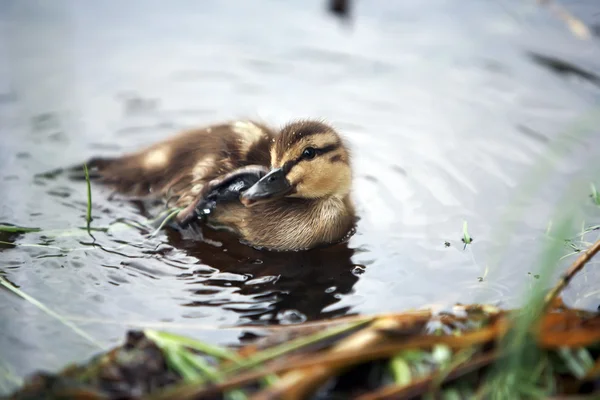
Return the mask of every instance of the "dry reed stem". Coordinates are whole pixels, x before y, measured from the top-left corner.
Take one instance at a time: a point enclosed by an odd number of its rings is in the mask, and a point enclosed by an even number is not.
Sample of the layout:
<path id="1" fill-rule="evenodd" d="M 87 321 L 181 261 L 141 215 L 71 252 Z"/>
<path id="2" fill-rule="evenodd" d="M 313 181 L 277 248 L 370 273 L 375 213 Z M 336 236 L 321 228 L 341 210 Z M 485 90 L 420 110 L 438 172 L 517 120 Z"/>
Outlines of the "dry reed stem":
<path id="1" fill-rule="evenodd" d="M 545 302 L 545 310 L 547 311 L 550 306 L 563 289 L 568 285 L 571 280 L 585 265 L 589 261 L 600 251 L 600 240 L 598 240 L 576 259 L 552 290 L 546 295 Z"/>
<path id="2" fill-rule="evenodd" d="M 268 388 L 255 394 L 251 399 L 258 400 L 277 398 L 294 400 L 304 398 L 317 389 L 321 383 L 350 367 L 363 363 L 393 356 L 401 351 L 411 349 L 427 349 L 439 344 L 444 344 L 455 350 L 484 344 L 501 338 L 510 329 L 510 323 L 504 312 L 491 326 L 459 336 L 413 336 L 400 343 L 385 343 L 390 341 L 390 334 L 431 318 L 430 311 L 419 311 L 414 313 L 395 315 L 386 314 L 376 319 L 368 326 L 342 340 L 330 350 L 315 354 L 303 354 L 287 357 L 283 362 L 276 360 L 262 367 L 257 371 L 251 371 L 237 375 L 224 382 L 207 386 L 183 386 L 150 397 L 155 400 L 173 398 L 188 400 L 219 393 L 254 382 L 267 375 L 284 373 L 279 380 Z M 545 312 L 557 301 L 557 297 L 570 281 L 600 250 L 600 239 L 578 257 L 558 283 L 547 295 L 545 301 Z M 434 377 L 429 376 L 402 387 L 388 387 L 376 392 L 377 398 L 394 397 L 420 394 L 429 388 Z M 488 364 L 498 355 L 494 352 L 478 357 L 456 367 L 445 377 L 444 383 Z M 563 336 L 559 344 L 564 345 L 585 345 L 599 338 L 586 332 L 573 336 L 571 332 L 552 332 Z M 554 348 L 555 342 L 537 338 L 543 348 Z M 339 323 L 366 318 L 359 316 L 329 322 Z M 600 367 L 598 363 L 590 372 L 593 376 L 600 374 Z M 312 327 L 323 325 L 328 323 L 316 323 Z"/>
<path id="3" fill-rule="evenodd" d="M 294 400 L 305 398 L 317 389 L 322 382 L 348 368 L 358 364 L 392 356 L 400 351 L 411 349 L 417 349 L 430 348 L 437 344 L 445 344 L 454 349 L 459 349 L 489 342 L 504 334 L 508 328 L 505 320 L 501 319 L 491 326 L 474 332 L 467 333 L 459 337 L 451 336 L 425 336 L 410 338 L 402 343 L 381 344 L 390 339 L 382 330 L 392 330 L 402 322 L 391 319 L 386 319 L 354 335 L 347 338 L 327 353 L 314 355 L 307 360 L 292 363 L 294 370 L 282 376 L 278 382 L 267 389 L 256 394 L 252 399 L 258 400 L 277 398 Z"/>
<path id="4" fill-rule="evenodd" d="M 285 325 L 277 325 L 261 327 L 258 327 L 254 325 L 236 325 L 236 328 L 247 328 L 264 331 L 292 331 L 296 330 L 301 331 L 304 329 L 321 327 L 326 328 L 330 328 L 338 324 L 357 322 L 370 319 L 374 317 L 381 318 L 386 318 L 390 317 L 395 318 L 399 317 L 397 313 L 380 313 L 382 314 L 372 315 L 365 314 L 340 317 L 333 318 L 316 321 L 304 322 L 300 325 L 295 326 Z M 427 318 L 431 316 L 431 310 L 417 310 L 415 311 L 409 311 L 402 313 L 408 318 Z"/>
<path id="5" fill-rule="evenodd" d="M 429 349 L 438 344 L 444 344 L 453 349 L 461 349 L 487 343 L 504 334 L 508 328 L 507 321 L 503 318 L 497 320 L 495 324 L 477 331 L 466 333 L 459 337 L 455 336 L 424 336 L 410 337 L 402 343 L 394 343 L 349 350 L 342 352 L 326 352 L 314 354 L 302 354 L 287 358 L 284 363 L 276 361 L 258 370 L 237 375 L 226 381 L 208 386 L 184 386 L 149 397 L 154 400 L 163 400 L 175 398 L 183 400 L 189 400 L 206 397 L 232 389 L 255 381 L 267 375 L 276 374 L 293 370 L 303 370 L 307 371 L 316 366 L 328 368 L 329 373 L 333 374 L 347 367 L 392 356 L 403 350 L 414 349 Z M 275 393 L 278 392 L 278 382 L 258 395 L 264 395 L 271 393 L 280 398 Z M 406 318 L 398 318 L 400 323 L 406 323 Z M 320 374 L 314 376 L 315 380 L 322 378 Z M 310 374 L 305 377 L 311 379 Z M 363 332 L 359 331 L 355 335 Z"/>
<path id="6" fill-rule="evenodd" d="M 258 393 L 251 398 L 255 400 L 264 400 L 274 398 L 279 398 L 289 400 L 298 400 L 304 398 L 318 386 L 326 381 L 329 377 L 346 366 L 338 363 L 334 366 L 323 364 L 318 364 L 314 363 L 306 368 L 297 368 L 281 376 L 277 383 L 266 390 Z M 369 346 L 377 345 L 386 339 L 386 335 L 381 333 L 380 330 L 388 330 L 401 329 L 403 321 L 390 317 L 375 320 L 370 326 L 342 340 L 331 349 L 327 354 L 342 354 L 363 349 Z"/>

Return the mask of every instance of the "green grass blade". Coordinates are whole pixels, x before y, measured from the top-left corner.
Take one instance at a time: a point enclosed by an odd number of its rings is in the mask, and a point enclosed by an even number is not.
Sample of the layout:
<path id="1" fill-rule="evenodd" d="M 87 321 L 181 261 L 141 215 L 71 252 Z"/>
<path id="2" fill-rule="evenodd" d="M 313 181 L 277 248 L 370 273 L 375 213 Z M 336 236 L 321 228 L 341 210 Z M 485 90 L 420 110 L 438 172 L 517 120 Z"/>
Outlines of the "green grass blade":
<path id="1" fill-rule="evenodd" d="M 495 395 L 504 392 L 513 394 L 516 398 L 533 395 L 548 394 L 551 389 L 547 382 L 540 382 L 538 365 L 542 362 L 549 364 L 530 333 L 530 328 L 535 325 L 544 312 L 546 292 L 545 288 L 549 287 L 552 273 L 556 266 L 563 250 L 561 246 L 557 246 L 554 241 L 548 241 L 543 254 L 538 263 L 539 279 L 537 279 L 532 291 L 523 309 L 516 315 L 513 329 L 507 333 L 500 343 L 504 357 L 493 366 L 492 374 L 485 384 L 486 386 L 485 392 Z M 569 215 L 561 218 L 556 230 L 558 237 L 567 237 L 572 220 Z"/>
<path id="2" fill-rule="evenodd" d="M 198 340 L 182 336 L 171 333 L 147 329 L 143 332 L 148 338 L 160 346 L 161 343 L 174 344 L 185 346 L 206 354 L 216 357 L 216 358 L 229 360 L 235 362 L 239 362 L 241 359 L 236 353 L 223 347 L 210 344 L 199 341 Z"/>
<path id="3" fill-rule="evenodd" d="M 7 225 L 0 225 L 0 232 L 15 233 L 21 233 L 40 232 L 42 228 L 34 228 L 17 226 Z"/>
<path id="4" fill-rule="evenodd" d="M 600 206 L 600 194 L 597 190 L 593 182 L 590 184 L 591 188 L 591 194 L 590 196 L 595 204 L 599 206 Z"/>
<path id="5" fill-rule="evenodd" d="M 247 398 L 243 391 L 239 390 L 231 390 L 225 394 L 226 399 L 231 400 L 246 400 Z"/>
<path id="6" fill-rule="evenodd" d="M 218 370 L 213 367 L 204 359 L 195 354 L 190 351 L 183 349 L 183 356 L 187 361 L 191 365 L 197 370 L 199 371 L 211 381 L 221 381 L 225 378 Z"/>
<path id="7" fill-rule="evenodd" d="M 596 134 L 598 125 L 600 121 L 600 107 L 596 105 L 591 107 L 581 116 L 573 120 L 552 142 L 548 147 L 546 153 L 539 156 L 530 171 L 523 177 L 516 192 L 507 203 L 502 214 L 499 219 L 502 223 L 495 225 L 498 227 L 493 235 L 498 251 L 491 252 L 488 256 L 488 261 L 493 273 L 500 270 L 500 265 L 505 253 L 499 250 L 507 248 L 513 239 L 517 223 L 523 221 L 526 208 L 519 205 L 531 200 L 544 184 L 548 182 L 556 171 L 555 167 L 557 160 L 563 159 L 568 154 L 573 151 L 577 143 L 591 137 Z M 572 204 L 578 201 L 580 195 L 576 189 L 580 182 L 574 181 L 569 187 L 561 188 L 566 200 L 570 200 Z M 478 299 L 485 294 L 478 294 L 473 302 L 479 302 Z M 567 203 L 563 201 L 563 208 Z"/>
<path id="8" fill-rule="evenodd" d="M 443 382 L 452 371 L 453 369 L 466 362 L 478 351 L 474 348 L 466 348 L 459 351 L 455 354 L 453 354 L 451 349 L 447 346 L 443 345 L 438 345 L 442 350 L 438 350 L 440 353 L 436 360 L 439 365 L 438 371 L 432 382 L 432 388 L 440 388 Z"/>
<path id="9" fill-rule="evenodd" d="M 53 317 L 72 330 L 78 335 L 85 339 L 90 343 L 99 348 L 104 350 L 104 346 L 102 345 L 92 337 L 75 325 L 37 300 L 13 285 L 1 275 L 0 278 L 0 284 L 12 292 L 34 305 L 47 314 Z"/>
<path id="10" fill-rule="evenodd" d="M 71 251 L 71 249 L 66 249 L 56 246 L 47 245 L 22 243 L 15 243 L 4 241 L 0 241 L 0 244 L 18 247 L 25 247 L 42 248 L 51 249 L 60 251 L 65 252 Z"/>
<path id="11" fill-rule="evenodd" d="M 434 346 L 431 356 L 435 363 L 443 367 L 449 364 L 451 360 L 452 356 L 452 349 L 448 346 L 443 344 L 439 344 Z"/>
<path id="12" fill-rule="evenodd" d="M 266 376 L 262 379 L 264 387 L 265 386 L 269 386 L 274 384 L 278 382 L 279 381 L 279 377 L 278 376 L 274 374 L 271 374 Z"/>
<path id="13" fill-rule="evenodd" d="M 182 352 L 180 347 L 172 344 L 163 343 L 159 347 L 161 348 L 166 359 L 167 363 L 171 370 L 175 371 L 187 382 L 202 383 L 203 379 L 201 375 L 189 361 Z"/>
<path id="14" fill-rule="evenodd" d="M 177 372 L 187 383 L 201 384 L 206 381 L 215 382 L 219 382 L 224 380 L 224 374 L 220 371 L 212 366 L 202 358 L 188 350 L 188 347 L 222 359 L 237 361 L 239 358 L 236 354 L 226 349 L 216 346 L 204 343 L 197 340 L 169 333 L 150 330 L 144 330 L 145 335 L 157 345 L 162 350 L 166 357 L 170 368 Z M 225 393 L 225 398 L 229 400 L 245 400 L 248 398 L 242 390 L 231 390 Z"/>
<path id="15" fill-rule="evenodd" d="M 162 230 L 166 224 L 176 216 L 183 208 L 176 208 L 172 210 L 169 210 L 169 213 L 160 224 L 156 229 L 156 230 L 151 233 L 151 237 L 155 236 L 158 232 Z"/>
<path id="16" fill-rule="evenodd" d="M 595 366 L 595 361 L 588 349 L 584 348 L 578 348 L 580 349 L 576 349 L 578 359 L 581 360 L 582 364 L 586 370 L 586 375 L 589 370 Z"/>
<path id="17" fill-rule="evenodd" d="M 219 370 L 211 366 L 203 359 L 185 349 L 182 349 L 182 356 L 187 360 L 188 364 L 192 366 L 207 378 L 210 382 L 219 382 L 224 380 L 224 377 Z M 247 398 L 244 392 L 238 389 L 234 389 L 225 393 L 225 398 L 229 400 L 246 400 Z M 199 380 L 194 383 L 201 383 Z"/>
<path id="18" fill-rule="evenodd" d="M 463 221 L 463 236 L 462 240 L 465 245 L 463 249 L 467 249 L 466 248 L 467 245 L 472 243 L 473 240 L 471 236 L 469 235 L 467 227 L 467 221 Z"/>
<path id="19" fill-rule="evenodd" d="M 88 232 L 91 236 L 90 228 L 90 225 L 92 221 L 92 200 L 91 185 L 88 168 L 87 169 L 87 164 L 83 163 L 85 164 L 83 165 L 85 177 L 87 189 L 87 200 L 86 223 Z"/>
<path id="20" fill-rule="evenodd" d="M 192 365 L 212 382 L 222 382 L 225 378 L 218 369 L 214 368 L 203 359 L 192 353 L 188 351 L 184 350 L 183 356 L 186 358 L 190 365 Z M 225 398 L 231 400 L 246 400 L 247 398 L 246 394 L 242 391 L 238 389 L 234 389 L 229 391 L 225 393 Z"/>
<path id="21" fill-rule="evenodd" d="M 585 348 L 574 349 L 568 348 L 559 348 L 557 353 L 563 361 L 568 370 L 577 378 L 580 379 L 584 377 L 590 369 L 594 367 L 594 360 Z"/>
<path id="22" fill-rule="evenodd" d="M 215 368 L 208 363 L 202 358 L 183 348 L 182 355 L 188 363 L 206 377 L 208 381 L 215 382 L 222 382 L 225 378 L 218 369 Z M 236 389 L 225 392 L 225 398 L 229 400 L 245 400 L 248 398 L 244 392 L 238 389 Z M 194 382 L 197 384 L 201 382 L 200 380 Z"/>
<path id="23" fill-rule="evenodd" d="M 463 397 L 461 395 L 458 389 L 454 388 L 452 388 L 445 390 L 442 394 L 442 399 L 445 400 L 462 400 Z"/>
<path id="24" fill-rule="evenodd" d="M 395 384 L 403 386 L 409 384 L 412 379 L 412 375 L 410 367 L 400 353 L 391 359 L 389 367 Z"/>

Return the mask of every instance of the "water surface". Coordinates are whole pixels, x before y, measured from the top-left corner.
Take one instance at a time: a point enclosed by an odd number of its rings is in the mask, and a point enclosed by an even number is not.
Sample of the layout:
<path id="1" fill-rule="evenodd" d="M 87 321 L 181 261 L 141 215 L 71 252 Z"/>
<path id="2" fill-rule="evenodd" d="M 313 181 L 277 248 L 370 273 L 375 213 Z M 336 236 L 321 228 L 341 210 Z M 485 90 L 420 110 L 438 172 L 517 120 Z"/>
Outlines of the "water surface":
<path id="1" fill-rule="evenodd" d="M 0 246 L 0 274 L 107 346 L 117 345 L 130 327 L 157 326 L 222 344 L 237 344 L 247 329 L 216 330 L 241 325 L 289 324 L 353 314 L 398 311 L 429 306 L 444 308 L 458 302 L 489 302 L 504 307 L 517 307 L 536 280 L 536 260 L 546 243 L 545 234 L 565 193 L 577 227 L 600 223 L 600 210 L 589 201 L 589 182 L 598 181 L 600 146 L 598 124 L 591 130 L 574 129 L 598 107 L 600 92 L 597 81 L 551 67 L 548 58 L 569 62 L 592 74 L 600 75 L 599 39 L 578 40 L 552 14 L 524 1 L 358 2 L 350 25 L 325 14 L 323 1 L 206 1 L 52 2 L 17 0 L 0 4 L 0 222 L 41 228 L 42 232 L 0 237 L 19 246 Z M 86 185 L 59 177 L 35 177 L 40 173 L 80 162 L 92 156 L 121 154 L 165 138 L 184 128 L 244 117 L 257 118 L 277 126 L 293 118 L 314 117 L 327 120 L 345 135 L 352 147 L 355 176 L 354 194 L 361 220 L 350 242 L 323 250 L 291 254 L 269 254 L 248 248 L 222 233 L 210 233 L 211 243 L 196 243 L 168 230 L 149 238 L 148 215 L 139 204 L 111 197 L 108 189 L 93 186 L 93 227 L 108 227 L 107 232 L 93 232 L 95 242 L 85 232 Z M 98 350 L 58 321 L 6 290 L 0 290 L 0 368 L 11 372 L 0 378 L 0 392 L 14 387 L 12 378 L 86 359 Z M 568 304 L 594 310 L 600 303 L 597 268 L 578 276 L 564 295 Z M 600 8 L 591 0 L 578 2 L 573 11 L 591 25 L 596 21 Z M 475 242 L 465 248 L 461 240 L 464 220 Z M 596 231 L 585 238 L 596 240 Z"/>

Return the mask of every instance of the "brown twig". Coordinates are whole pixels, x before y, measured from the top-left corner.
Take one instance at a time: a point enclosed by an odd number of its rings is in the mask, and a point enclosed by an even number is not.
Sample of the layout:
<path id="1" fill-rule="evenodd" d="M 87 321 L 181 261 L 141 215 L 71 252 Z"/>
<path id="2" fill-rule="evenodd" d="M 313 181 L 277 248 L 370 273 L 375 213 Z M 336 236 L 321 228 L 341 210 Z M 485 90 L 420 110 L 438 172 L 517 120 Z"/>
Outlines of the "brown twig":
<path id="1" fill-rule="evenodd" d="M 291 331 L 296 330 L 301 331 L 306 328 L 329 328 L 338 324 L 351 323 L 357 322 L 374 318 L 398 318 L 399 314 L 390 312 L 386 313 L 377 313 L 376 315 L 364 314 L 346 316 L 320 320 L 314 321 L 304 322 L 300 325 L 277 325 L 267 326 L 245 325 L 236 325 L 236 327 L 260 330 L 269 332 L 284 331 Z M 425 320 L 431 317 L 431 310 L 425 309 L 421 310 L 403 312 L 402 315 L 409 319 L 414 318 L 415 321 L 425 319 Z"/>
<path id="2" fill-rule="evenodd" d="M 589 261 L 600 251 L 600 240 L 598 240 L 577 258 L 551 291 L 546 295 L 545 302 L 545 309 L 548 310 L 551 305 L 563 289 L 568 285 L 571 280 L 586 264 Z"/>
<path id="3" fill-rule="evenodd" d="M 406 324 L 427 317 L 428 311 L 407 316 L 399 316 L 387 315 L 373 323 L 369 329 L 364 329 L 346 338 L 331 350 L 315 354 L 302 354 L 286 358 L 284 362 L 274 361 L 256 371 L 250 371 L 234 376 L 223 382 L 208 386 L 179 386 L 151 397 L 157 399 L 176 398 L 186 400 L 212 395 L 254 382 L 267 375 L 285 373 L 278 382 L 267 389 L 256 394 L 253 399 L 283 398 L 288 399 L 302 398 L 315 390 L 321 382 L 347 368 L 366 362 L 389 357 L 403 350 L 431 348 L 434 344 L 445 344 L 453 349 L 460 349 L 487 343 L 504 335 L 509 328 L 509 321 L 505 318 L 499 318 L 490 326 L 477 331 L 466 333 L 459 337 L 451 336 L 412 336 L 399 343 L 386 343 L 385 334 L 400 328 L 406 328 Z M 546 311 L 554 304 L 557 297 L 573 278 L 600 250 L 600 239 L 578 257 L 556 285 L 547 295 L 545 301 Z M 381 389 L 393 391 L 394 397 L 421 393 L 429 387 L 434 377 L 430 376 L 416 381 L 407 386 Z M 467 374 L 469 368 L 481 367 L 494 360 L 480 357 L 460 365 L 451 371 L 444 381 L 452 380 L 459 374 Z"/>
<path id="4" fill-rule="evenodd" d="M 409 349 L 428 349 L 437 344 L 445 344 L 453 349 L 461 349 L 490 342 L 505 333 L 508 328 L 506 320 L 500 319 L 493 325 L 477 331 L 465 333 L 461 336 L 421 336 L 410 338 L 401 342 L 369 347 L 337 353 L 327 352 L 315 354 L 304 354 L 288 358 L 283 362 L 277 361 L 258 370 L 240 374 L 220 383 L 209 386 L 189 385 L 179 386 L 149 397 L 153 400 L 163 400 L 175 398 L 183 400 L 188 400 L 208 397 L 247 384 L 254 382 L 265 376 L 295 370 L 307 370 L 316 366 L 328 368 L 329 372 L 334 373 L 343 368 L 375 360 L 389 357 L 401 351 Z M 276 384 L 260 395 L 273 394 L 283 388 Z M 314 379 L 321 375 L 313 375 Z"/>
<path id="5" fill-rule="evenodd" d="M 293 363 L 294 370 L 285 375 L 274 385 L 253 397 L 253 399 L 268 399 L 272 398 L 295 399 L 306 398 L 311 393 L 318 388 L 319 384 L 329 378 L 352 366 L 377 359 L 390 357 L 402 350 L 430 348 L 436 344 L 443 343 L 454 349 L 459 349 L 489 342 L 505 332 L 505 326 L 504 321 L 498 321 L 496 325 L 474 332 L 468 333 L 461 337 L 447 336 L 426 336 L 411 338 L 400 343 L 381 344 L 381 337 L 372 336 L 371 341 L 356 337 L 347 339 L 346 345 L 337 347 L 337 351 L 333 350 L 325 354 L 305 357 L 304 362 Z M 347 344 L 350 344 L 360 344 L 360 347 Z M 376 333 L 372 331 L 366 333 Z"/>

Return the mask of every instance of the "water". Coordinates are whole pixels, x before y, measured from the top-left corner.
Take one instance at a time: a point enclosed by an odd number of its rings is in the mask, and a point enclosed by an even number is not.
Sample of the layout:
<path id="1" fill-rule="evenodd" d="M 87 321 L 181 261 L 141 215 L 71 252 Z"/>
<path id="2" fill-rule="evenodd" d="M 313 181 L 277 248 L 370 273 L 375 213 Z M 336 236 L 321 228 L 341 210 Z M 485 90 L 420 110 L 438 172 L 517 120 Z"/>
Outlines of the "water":
<path id="1" fill-rule="evenodd" d="M 325 13 L 323 1 L 192 2 L 97 2 L 12 0 L 0 4 L 0 222 L 43 228 L 43 232 L 1 236 L 21 246 L 0 248 L 0 274 L 108 346 L 119 344 L 129 327 L 161 327 L 221 344 L 235 344 L 250 331 L 238 325 L 292 324 L 315 319 L 434 306 L 443 308 L 458 302 L 488 302 L 505 307 L 518 306 L 535 281 L 537 257 L 544 247 L 544 234 L 562 196 L 569 193 L 576 226 L 598 224 L 600 211 L 588 198 L 590 181 L 598 182 L 599 126 L 576 135 L 573 127 L 597 107 L 600 91 L 596 82 L 570 74 L 560 74 L 530 56 L 531 52 L 564 60 L 600 76 L 599 38 L 579 41 L 552 14 L 524 1 L 359 2 L 350 26 Z M 139 204 L 110 198 L 108 189 L 93 186 L 93 227 L 110 227 L 107 232 L 93 232 L 97 245 L 80 227 L 85 225 L 86 191 L 84 183 L 34 175 L 100 155 L 116 155 L 161 140 L 183 128 L 245 117 L 259 118 L 276 126 L 301 117 L 325 118 L 344 134 L 352 146 L 355 171 L 355 198 L 361 219 L 351 242 L 325 250 L 290 254 L 270 254 L 250 249 L 222 233 L 209 234 L 214 243 L 195 243 L 167 230 L 151 238 L 146 213 Z M 7 290 L 0 290 L 0 367 L 10 373 L 0 376 L 0 392 L 14 387 L 14 378 L 84 360 L 99 350 L 59 322 Z M 590 266 L 565 292 L 567 304 L 594 310 L 600 302 L 597 268 Z M 589 23 L 597 22 L 600 9 L 592 0 L 577 2 L 574 12 Z M 474 243 L 463 250 L 462 227 L 465 219 Z M 551 161 L 541 172 L 535 170 L 542 160 Z M 119 220 L 147 227 L 126 228 Z"/>

